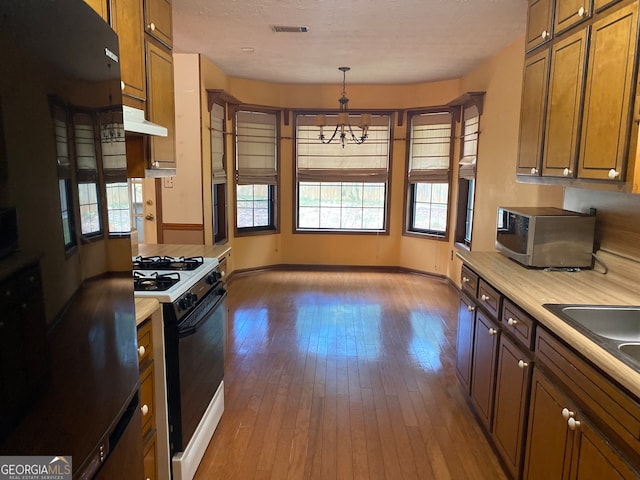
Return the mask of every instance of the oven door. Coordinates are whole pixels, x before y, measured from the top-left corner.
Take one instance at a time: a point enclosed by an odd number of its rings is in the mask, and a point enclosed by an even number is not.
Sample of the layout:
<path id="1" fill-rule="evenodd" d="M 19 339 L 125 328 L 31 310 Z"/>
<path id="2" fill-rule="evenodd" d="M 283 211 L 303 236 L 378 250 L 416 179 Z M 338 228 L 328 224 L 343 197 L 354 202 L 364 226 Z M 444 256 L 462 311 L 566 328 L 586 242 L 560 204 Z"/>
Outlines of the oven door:
<path id="1" fill-rule="evenodd" d="M 165 325 L 167 353 L 166 364 L 167 372 L 171 454 L 182 451 L 186 448 L 223 379 L 224 365 L 224 330 L 226 319 L 226 292 L 221 286 L 213 288 L 207 296 L 203 298 L 197 307 L 177 324 Z"/>

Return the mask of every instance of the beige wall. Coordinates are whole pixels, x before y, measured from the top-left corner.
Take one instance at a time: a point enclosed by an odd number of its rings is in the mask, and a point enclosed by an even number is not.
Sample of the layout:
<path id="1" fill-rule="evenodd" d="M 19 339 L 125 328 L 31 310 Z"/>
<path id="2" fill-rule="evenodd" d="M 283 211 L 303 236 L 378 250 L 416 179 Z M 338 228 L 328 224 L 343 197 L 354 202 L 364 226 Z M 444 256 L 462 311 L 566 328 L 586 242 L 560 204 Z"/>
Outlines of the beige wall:
<path id="1" fill-rule="evenodd" d="M 515 178 L 524 40 L 520 39 L 461 79 L 442 82 L 405 85 L 346 85 L 352 109 L 402 109 L 443 105 L 467 91 L 486 91 L 479 150 L 476 214 L 473 243 L 473 250 L 492 250 L 495 237 L 495 213 L 498 205 L 562 205 L 562 188 L 517 184 Z M 291 143 L 292 125 L 282 125 L 280 200 L 280 234 L 234 238 L 234 208 L 229 209 L 230 241 L 234 253 L 231 270 L 281 264 L 366 265 L 400 266 L 425 272 L 451 276 L 455 280 L 459 275 L 459 262 L 452 258 L 453 240 L 444 241 L 402 236 L 404 194 L 406 118 L 399 127 L 395 119 L 390 192 L 391 196 L 390 234 L 379 235 L 293 234 L 293 149 Z M 245 103 L 286 108 L 335 109 L 340 92 L 339 85 L 287 85 L 266 83 L 228 77 L 207 59 L 193 54 L 175 54 L 176 67 L 195 64 L 195 57 L 200 59 L 200 109 L 202 113 L 201 142 L 203 153 L 210 150 L 206 89 L 222 89 Z M 211 243 L 210 161 L 206 153 L 202 156 L 202 166 L 190 156 L 182 156 L 182 142 L 178 139 L 178 177 L 186 170 L 201 170 L 203 179 L 205 242 Z M 228 162 L 226 171 L 233 172 L 232 137 L 227 137 Z M 176 104 L 179 100 L 178 76 L 193 76 L 194 68 L 184 68 L 176 77 Z M 186 183 L 176 179 L 173 195 L 186 201 L 186 196 L 179 196 Z M 201 114 L 191 113 L 190 127 Z M 176 130 L 180 134 L 182 120 L 178 118 Z M 233 204 L 233 188 L 229 192 L 229 205 Z M 452 196 L 455 200 L 456 186 L 454 181 Z"/>

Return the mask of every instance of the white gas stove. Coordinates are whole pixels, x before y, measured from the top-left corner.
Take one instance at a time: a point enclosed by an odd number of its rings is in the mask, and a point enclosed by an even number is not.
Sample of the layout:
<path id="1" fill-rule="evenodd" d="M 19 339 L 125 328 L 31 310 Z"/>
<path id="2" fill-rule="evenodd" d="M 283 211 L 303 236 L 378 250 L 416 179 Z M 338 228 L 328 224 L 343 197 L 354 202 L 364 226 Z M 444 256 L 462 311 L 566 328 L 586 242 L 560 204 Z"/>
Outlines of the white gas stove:
<path id="1" fill-rule="evenodd" d="M 175 303 L 185 294 L 189 292 L 199 281 L 215 273 L 219 263 L 216 258 L 191 257 L 133 257 L 134 293 L 135 297 L 144 297 L 155 298 L 162 303 Z"/>

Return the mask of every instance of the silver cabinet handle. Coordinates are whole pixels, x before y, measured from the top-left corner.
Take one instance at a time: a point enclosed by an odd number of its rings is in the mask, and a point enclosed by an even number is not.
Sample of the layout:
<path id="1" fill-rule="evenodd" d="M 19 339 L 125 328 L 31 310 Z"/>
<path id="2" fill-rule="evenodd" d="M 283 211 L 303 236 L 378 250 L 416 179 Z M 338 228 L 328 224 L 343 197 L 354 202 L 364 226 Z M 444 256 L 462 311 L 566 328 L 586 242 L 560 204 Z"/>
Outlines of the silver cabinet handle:
<path id="1" fill-rule="evenodd" d="M 523 369 L 529 366 L 529 363 L 522 361 L 524 360 L 519 360 L 518 365 L 519 368 Z"/>
<path id="2" fill-rule="evenodd" d="M 569 429 L 573 431 L 580 427 L 581 423 L 580 421 L 576 420 L 574 419 L 576 418 L 569 418 L 567 421 Z"/>
<path id="3" fill-rule="evenodd" d="M 562 415 L 565 420 L 567 420 L 570 418 L 574 417 L 575 413 L 576 412 L 571 411 L 567 408 L 565 406 L 562 411 Z"/>
<path id="4" fill-rule="evenodd" d="M 462 280 L 463 283 L 467 283 L 471 280 L 469 278 L 465 277 L 463 277 Z"/>
<path id="5" fill-rule="evenodd" d="M 481 296 L 481 300 L 483 301 L 487 301 L 491 299 L 491 297 L 487 295 L 483 294 Z"/>
<path id="6" fill-rule="evenodd" d="M 518 324 L 519 323 L 518 320 L 514 319 L 510 317 L 511 318 L 508 318 L 507 322 L 509 326 L 514 326 Z"/>
<path id="7" fill-rule="evenodd" d="M 475 307 L 471 305 L 468 305 L 467 308 L 468 311 L 471 312 L 475 311 Z"/>
<path id="8" fill-rule="evenodd" d="M 494 334 L 495 336 L 498 332 L 499 331 L 493 328 L 489 328 L 488 333 L 493 336 Z"/>

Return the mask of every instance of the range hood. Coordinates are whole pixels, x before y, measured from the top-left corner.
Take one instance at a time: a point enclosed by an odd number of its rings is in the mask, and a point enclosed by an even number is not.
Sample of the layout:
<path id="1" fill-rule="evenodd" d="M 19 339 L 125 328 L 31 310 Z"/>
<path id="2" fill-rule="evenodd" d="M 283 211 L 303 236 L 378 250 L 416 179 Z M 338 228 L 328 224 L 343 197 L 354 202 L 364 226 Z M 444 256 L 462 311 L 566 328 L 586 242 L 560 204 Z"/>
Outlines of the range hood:
<path id="1" fill-rule="evenodd" d="M 167 136 L 168 132 L 167 128 L 149 121 L 145 119 L 145 115 L 143 110 L 123 105 L 123 110 L 124 128 L 125 132 L 130 132 L 158 136 Z"/>

